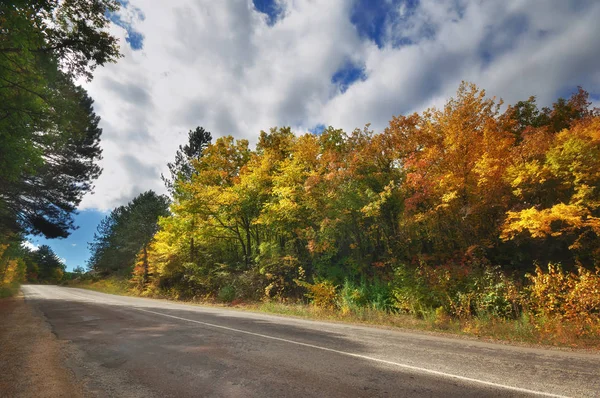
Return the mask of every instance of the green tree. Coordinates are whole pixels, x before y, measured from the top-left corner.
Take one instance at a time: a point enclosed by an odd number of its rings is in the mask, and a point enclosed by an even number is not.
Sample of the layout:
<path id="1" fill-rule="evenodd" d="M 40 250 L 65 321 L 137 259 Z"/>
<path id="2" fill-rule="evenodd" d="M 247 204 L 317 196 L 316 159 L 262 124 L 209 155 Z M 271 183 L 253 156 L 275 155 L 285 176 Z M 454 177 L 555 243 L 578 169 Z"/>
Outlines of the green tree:
<path id="1" fill-rule="evenodd" d="M 39 249 L 32 254 L 33 260 L 38 268 L 38 281 L 55 283 L 60 281 L 63 277 L 66 267 L 62 261 L 48 245 L 41 245 Z"/>
<path id="2" fill-rule="evenodd" d="M 93 241 L 90 245 L 91 256 L 89 262 L 89 268 L 103 274 L 118 272 L 130 273 L 135 264 L 138 253 L 143 252 L 143 260 L 142 279 L 147 280 L 148 273 L 147 248 L 158 229 L 158 219 L 168 215 L 169 199 L 163 195 L 158 195 L 152 191 L 148 191 L 139 195 L 126 205 L 114 209 L 99 225 Z"/>
<path id="3" fill-rule="evenodd" d="M 15 179 L 0 172 L 0 217 L 4 226 L 14 230 L 20 229 L 26 233 L 42 234 L 49 238 L 66 237 L 69 230 L 74 228 L 72 215 L 84 195 L 92 189 L 92 181 L 99 176 L 101 169 L 95 162 L 101 158 L 101 150 L 99 143 L 102 130 L 98 126 L 99 118 L 93 111 L 93 102 L 81 87 L 75 86 L 66 78 L 58 89 L 65 98 L 56 98 L 53 117 L 56 121 L 47 132 L 33 135 L 29 141 L 34 151 L 40 154 L 38 158 L 28 159 L 25 167 L 19 171 Z M 0 152 L 5 152 L 3 146 Z"/>
<path id="4" fill-rule="evenodd" d="M 181 183 L 189 183 L 195 171 L 194 167 L 194 163 L 200 160 L 206 148 L 210 145 L 212 138 L 211 133 L 199 126 L 194 130 L 190 130 L 188 134 L 188 142 L 183 146 L 180 145 L 176 153 L 174 162 L 166 164 L 169 170 L 170 178 L 161 174 L 161 177 L 171 197 L 176 200 L 183 200 L 182 195 L 185 195 L 185 190 L 181 190 Z M 189 261 L 195 262 L 197 250 L 193 231 L 196 227 L 197 217 L 193 212 L 190 212 L 186 225 L 187 232 L 184 236 L 189 237 Z"/>
<path id="5" fill-rule="evenodd" d="M 180 145 L 176 153 L 174 162 L 167 164 L 170 176 L 160 175 L 171 196 L 175 196 L 177 181 L 190 181 L 194 170 L 193 162 L 200 159 L 205 149 L 211 142 L 212 138 L 211 133 L 207 131 L 202 127 L 198 127 L 194 130 L 190 130 L 188 134 L 188 143 L 183 146 Z"/>
<path id="6" fill-rule="evenodd" d="M 125 216 L 125 206 L 119 206 L 111 211 L 106 217 L 101 220 L 94 235 L 93 241 L 87 244 L 91 253 L 88 262 L 88 268 L 93 271 L 99 274 L 106 275 L 124 269 L 132 256 L 122 252 L 125 250 L 119 244 L 119 233 L 118 228 L 123 224 L 123 220 Z"/>
<path id="7" fill-rule="evenodd" d="M 93 112 L 92 101 L 83 89 L 73 82 L 80 76 L 91 79 L 94 68 L 119 59 L 118 41 L 107 32 L 109 24 L 108 13 L 116 11 L 119 4 L 114 0 L 19 0 L 0 3 L 0 108 L 0 216 L 1 232 L 18 231 L 55 237 L 65 237 L 73 226 L 71 215 L 85 193 L 91 190 L 91 182 L 101 173 L 96 163 L 100 156 L 99 140 L 101 131 L 98 127 L 99 118 Z"/>
<path id="8" fill-rule="evenodd" d="M 109 13 L 119 10 L 119 2 L 115 0 L 16 0 L 0 4 L 0 18 L 3 34 L 0 38 L 0 50 L 19 72 L 28 71 L 35 74 L 42 67 L 53 63 L 75 76 L 83 76 L 91 80 L 93 70 L 97 67 L 117 60 L 120 56 L 117 39 L 107 32 L 110 24 Z"/>

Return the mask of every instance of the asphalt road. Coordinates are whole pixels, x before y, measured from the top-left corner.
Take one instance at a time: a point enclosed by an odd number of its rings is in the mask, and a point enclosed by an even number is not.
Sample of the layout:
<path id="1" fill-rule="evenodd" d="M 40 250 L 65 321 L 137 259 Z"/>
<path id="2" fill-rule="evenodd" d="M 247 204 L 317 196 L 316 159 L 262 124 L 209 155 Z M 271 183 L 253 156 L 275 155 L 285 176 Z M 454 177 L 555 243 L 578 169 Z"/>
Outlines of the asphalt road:
<path id="1" fill-rule="evenodd" d="M 165 301 L 109 295 L 85 290 L 53 286 L 23 285 L 26 301 L 44 315 L 59 339 L 67 341 L 67 364 L 85 385 L 90 396 L 161 397 L 411 397 L 600 396 L 600 355 L 574 352 L 498 345 L 477 341 L 342 324 L 311 321 L 218 308 L 179 304 Z"/>

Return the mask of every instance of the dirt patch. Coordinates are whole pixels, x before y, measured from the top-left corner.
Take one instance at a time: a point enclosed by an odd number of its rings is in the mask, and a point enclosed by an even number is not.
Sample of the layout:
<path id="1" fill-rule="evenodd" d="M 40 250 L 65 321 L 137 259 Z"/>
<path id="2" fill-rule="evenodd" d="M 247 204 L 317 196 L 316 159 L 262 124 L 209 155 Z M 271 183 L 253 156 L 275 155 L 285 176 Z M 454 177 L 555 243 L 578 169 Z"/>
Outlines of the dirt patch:
<path id="1" fill-rule="evenodd" d="M 23 298 L 20 293 L 17 297 L 0 299 L 0 390 L 3 397 L 84 397 L 83 387 L 76 380 L 74 375 L 65 365 L 65 354 L 61 347 L 64 343 L 58 340 L 40 314 L 24 302 Z"/>

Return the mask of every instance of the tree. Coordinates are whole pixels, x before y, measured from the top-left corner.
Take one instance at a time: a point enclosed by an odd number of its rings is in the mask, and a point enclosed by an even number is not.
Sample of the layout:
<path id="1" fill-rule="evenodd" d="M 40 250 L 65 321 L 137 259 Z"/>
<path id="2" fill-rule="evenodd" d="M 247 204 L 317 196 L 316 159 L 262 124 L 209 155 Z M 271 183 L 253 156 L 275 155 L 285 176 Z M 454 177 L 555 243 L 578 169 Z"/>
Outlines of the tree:
<path id="1" fill-rule="evenodd" d="M 66 267 L 62 260 L 60 259 L 48 245 L 41 245 L 39 249 L 32 254 L 33 260 L 37 266 L 39 274 L 37 280 L 43 282 L 50 282 L 54 283 L 59 282 L 62 278 L 66 269 Z"/>
<path id="2" fill-rule="evenodd" d="M 169 193 L 173 196 L 175 195 L 177 182 L 180 181 L 189 182 L 194 171 L 193 162 L 199 160 L 202 156 L 204 150 L 211 142 L 212 138 L 211 133 L 198 126 L 195 130 L 190 130 L 188 134 L 188 143 L 183 146 L 180 145 L 176 153 L 175 162 L 166 164 L 170 172 L 170 177 L 166 177 L 161 174 L 161 177 Z"/>
<path id="3" fill-rule="evenodd" d="M 168 165 L 176 191 L 168 215 L 158 220 L 153 206 L 141 206 L 142 197 L 114 210 L 100 226 L 101 239 L 95 240 L 92 265 L 98 270 L 117 268 L 132 276 L 144 293 L 160 292 L 180 297 L 300 298 L 307 288 L 314 303 L 338 301 L 347 309 L 361 307 L 422 311 L 439 307 L 456 316 L 488 313 L 497 316 L 517 316 L 521 303 L 516 284 L 507 275 L 512 272 L 521 277 L 536 263 L 560 262 L 569 267 L 583 262 L 589 268 L 600 264 L 600 115 L 591 109 L 582 89 L 567 101 L 558 101 L 550 108 L 538 109 L 533 97 L 500 113 L 501 104 L 471 83 L 463 83 L 443 108 L 393 118 L 385 131 L 376 134 L 367 127 L 349 133 L 330 127 L 319 134 L 296 135 L 287 127 L 261 132 L 255 150 L 249 149 L 247 141 L 223 136 L 211 144 L 181 147 L 173 164 Z"/>
<path id="4" fill-rule="evenodd" d="M 471 84 L 462 83 L 455 98 L 450 99 L 442 110 L 432 109 L 423 113 L 416 122 L 407 118 L 398 119 L 390 124 L 389 133 L 396 136 L 396 141 L 404 143 L 399 162 L 407 173 L 402 185 L 406 199 L 404 213 L 400 223 L 405 235 L 404 240 L 414 243 L 409 248 L 413 255 L 427 254 L 439 261 L 445 261 L 457 255 L 462 255 L 472 246 L 488 247 L 497 239 L 497 233 L 510 192 L 507 185 L 501 181 L 503 173 L 509 164 L 514 138 L 505 128 L 498 112 L 499 105 L 492 99 L 486 98 L 484 91 Z"/>
<path id="5" fill-rule="evenodd" d="M 141 267 L 138 271 L 140 278 L 140 284 L 144 285 L 148 280 L 149 273 L 148 252 L 148 247 L 157 231 L 159 218 L 168 216 L 169 200 L 165 195 L 158 195 L 152 191 L 148 191 L 139 195 L 128 204 L 128 213 L 126 219 L 126 224 L 123 233 L 127 240 L 127 244 L 138 253 L 141 263 Z"/>
<path id="6" fill-rule="evenodd" d="M 600 117 L 589 117 L 572 123 L 570 128 L 562 131 L 554 136 L 550 146 L 541 161 L 537 159 L 517 163 L 507 171 L 506 180 L 511 184 L 516 201 L 512 209 L 507 211 L 501 234 L 502 240 L 515 242 L 524 250 L 539 257 L 544 256 L 546 261 L 560 261 L 567 265 L 574 265 L 577 261 L 588 264 L 598 264 L 600 260 L 600 246 L 598 242 L 600 235 Z"/>
<path id="7" fill-rule="evenodd" d="M 88 265 L 90 269 L 106 275 L 114 272 L 129 273 L 136 262 L 136 257 L 141 252 L 143 253 L 141 274 L 142 280 L 146 280 L 148 275 L 147 248 L 158 229 L 158 221 L 160 217 L 166 217 L 168 213 L 169 199 L 163 195 L 158 195 L 152 191 L 148 191 L 139 195 L 126 205 L 115 208 L 99 225 L 93 241 L 89 244 L 91 255 Z"/>
<path id="8" fill-rule="evenodd" d="M 3 31 L 8 33 L 0 38 L 0 53 L 12 62 L 16 70 L 32 71 L 45 63 L 57 63 L 60 68 L 75 76 L 83 76 L 91 80 L 93 70 L 97 67 L 117 60 L 120 56 L 117 39 L 108 33 L 110 22 L 107 14 L 118 11 L 119 4 L 117 0 L 17 0 L 9 2 L 3 2 L 0 6 L 0 17 Z"/>
<path id="9" fill-rule="evenodd" d="M 5 287 L 18 286 L 18 284 L 26 280 L 27 272 L 31 262 L 30 257 L 31 252 L 26 248 L 22 246 L 23 238 L 18 235 L 13 235 L 8 237 L 3 237 L 3 243 L 0 243 L 0 292 L 4 286 Z"/>
<path id="10" fill-rule="evenodd" d="M 175 204 L 176 208 L 197 216 L 191 220 L 195 226 L 196 221 L 202 222 L 213 231 L 214 235 L 226 236 L 226 239 L 234 239 L 240 242 L 245 264 L 251 262 L 251 255 L 247 243 L 245 231 L 247 231 L 249 220 L 242 207 L 242 199 L 234 188 L 240 177 L 242 171 L 249 161 L 251 153 L 249 149 L 247 140 L 235 140 L 232 136 L 218 138 L 215 143 L 207 147 L 202 158 L 195 164 L 195 171 L 190 182 L 181 184 L 182 195 Z"/>
<path id="11" fill-rule="evenodd" d="M 161 174 L 161 177 L 171 197 L 178 201 L 183 200 L 184 190 L 181 189 L 181 184 L 190 182 L 195 171 L 194 167 L 194 163 L 200 160 L 206 148 L 210 145 L 212 138 L 211 133 L 199 126 L 194 130 L 190 130 L 188 134 L 188 143 L 183 146 L 180 145 L 176 153 L 175 162 L 166 164 L 170 172 L 170 177 L 166 177 Z M 197 249 L 195 244 L 194 231 L 196 223 L 196 214 L 190 213 L 186 224 L 188 228 L 186 236 L 189 236 L 189 260 L 194 263 Z"/>
<path id="12" fill-rule="evenodd" d="M 20 170 L 16 178 L 5 178 L 0 172 L 0 219 L 13 230 L 20 229 L 26 233 L 42 234 L 49 238 L 68 236 L 69 230 L 74 228 L 72 215 L 84 195 L 92 189 L 92 181 L 100 175 L 101 169 L 95 162 L 101 158 L 99 118 L 93 111 L 93 101 L 81 87 L 74 86 L 70 80 L 65 79 L 57 87 L 60 92 L 60 97 L 55 98 L 52 119 L 56 121 L 47 132 L 33 135 L 30 139 L 33 151 L 40 154 L 38 158 L 29 159 L 26 167 Z"/>
<path id="13" fill-rule="evenodd" d="M 503 116 L 511 121 L 509 129 L 515 134 L 516 142 L 520 143 L 524 136 L 538 130 L 542 129 L 550 133 L 558 133 L 564 129 L 569 128 L 573 122 L 584 118 L 588 118 L 598 114 L 599 110 L 590 108 L 589 93 L 578 86 L 577 92 L 573 94 L 569 99 L 560 98 L 551 106 L 553 108 L 545 107 L 540 110 L 537 105 L 535 96 L 531 96 L 528 100 L 518 102 L 514 105 L 509 105 Z"/>
<path id="14" fill-rule="evenodd" d="M 75 277 L 79 277 L 83 276 L 86 272 L 83 266 L 78 266 L 73 269 L 74 278 Z"/>
<path id="15" fill-rule="evenodd" d="M 0 221 L 2 232 L 15 231 L 44 235 L 50 238 L 67 236 L 73 225 L 71 216 L 84 194 L 92 189 L 91 183 L 101 172 L 96 163 L 100 157 L 99 139 L 101 131 L 98 127 L 99 118 L 93 112 L 92 101 L 83 89 L 73 82 L 80 76 L 91 79 L 94 68 L 119 59 L 118 41 L 108 33 L 109 13 L 117 10 L 118 2 L 114 0 L 17 0 L 0 4 L 0 141 Z"/>
<path id="16" fill-rule="evenodd" d="M 125 268 L 128 260 L 130 256 L 123 253 L 118 241 L 118 226 L 122 224 L 122 219 L 124 218 L 125 206 L 119 206 L 111 211 L 111 213 L 101 220 L 94 235 L 93 241 L 87 244 L 91 255 L 88 261 L 88 269 L 100 274 L 106 275 Z"/>

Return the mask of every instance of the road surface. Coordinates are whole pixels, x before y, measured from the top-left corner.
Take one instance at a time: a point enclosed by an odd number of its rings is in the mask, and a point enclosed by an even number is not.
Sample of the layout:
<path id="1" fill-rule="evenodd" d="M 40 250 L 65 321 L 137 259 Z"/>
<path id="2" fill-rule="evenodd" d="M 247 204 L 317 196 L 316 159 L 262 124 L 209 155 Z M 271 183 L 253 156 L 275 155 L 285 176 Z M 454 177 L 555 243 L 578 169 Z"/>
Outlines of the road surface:
<path id="1" fill-rule="evenodd" d="M 443 337 L 350 325 L 311 321 L 225 309 L 181 304 L 158 300 L 116 296 L 85 290 L 52 286 L 28 285 L 22 288 L 27 301 L 44 315 L 59 339 L 68 341 L 68 366 L 85 385 L 90 396 L 168 397 L 421 397 L 600 396 L 600 355 L 492 344 L 478 341 Z"/>

